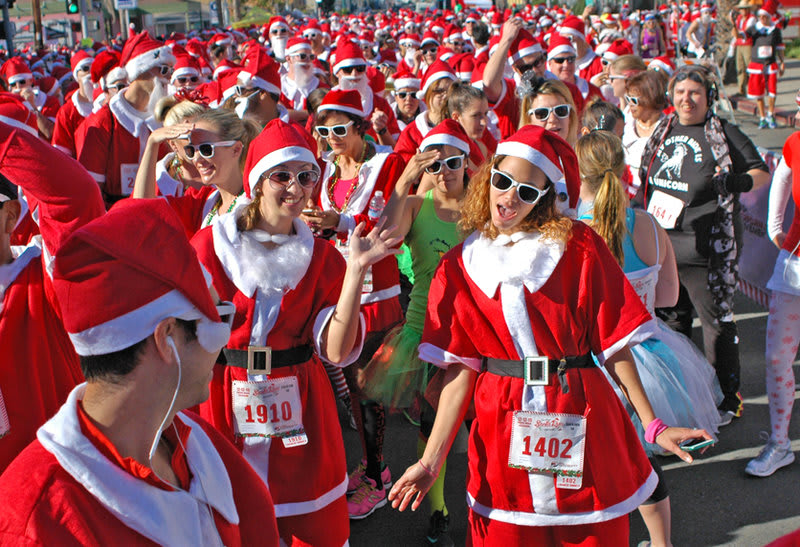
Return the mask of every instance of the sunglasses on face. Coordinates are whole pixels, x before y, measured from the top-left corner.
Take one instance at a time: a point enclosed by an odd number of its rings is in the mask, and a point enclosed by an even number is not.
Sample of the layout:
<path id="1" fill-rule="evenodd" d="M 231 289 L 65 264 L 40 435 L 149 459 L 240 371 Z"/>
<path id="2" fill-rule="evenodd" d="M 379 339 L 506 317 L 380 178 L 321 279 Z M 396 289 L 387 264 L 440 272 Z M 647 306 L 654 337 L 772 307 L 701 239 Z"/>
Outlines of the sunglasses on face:
<path id="1" fill-rule="evenodd" d="M 332 134 L 337 137 L 342 138 L 348 135 L 348 128 L 354 123 L 352 120 L 347 123 L 338 125 L 330 126 L 316 126 L 315 128 L 318 134 L 323 138 L 329 138 Z"/>
<path id="2" fill-rule="evenodd" d="M 222 301 L 215 306 L 223 324 L 227 324 L 229 328 L 232 328 L 236 310 L 235 306 L 232 302 L 226 301 Z"/>
<path id="3" fill-rule="evenodd" d="M 82 66 L 77 69 L 77 72 L 83 72 L 87 73 L 90 72 L 90 64 L 89 64 Z"/>
<path id="4" fill-rule="evenodd" d="M 464 42 L 460 40 L 451 40 L 450 43 L 455 46 L 462 46 Z"/>
<path id="5" fill-rule="evenodd" d="M 313 60 L 314 58 L 315 57 L 311 54 L 303 53 L 293 54 L 292 56 L 300 60 L 301 62 Z"/>
<path id="6" fill-rule="evenodd" d="M 312 40 L 318 38 L 319 36 L 319 34 L 314 32 L 310 32 L 305 34 L 305 37 Z"/>
<path id="7" fill-rule="evenodd" d="M 165 76 L 171 74 L 171 73 L 173 69 L 171 66 L 167 65 L 162 65 L 158 67 L 160 75 Z"/>
<path id="8" fill-rule="evenodd" d="M 438 174 L 442 169 L 443 164 L 449 171 L 455 171 L 461 169 L 463 165 L 464 155 L 456 155 L 458 156 L 453 156 L 440 160 L 436 160 L 429 166 L 425 168 L 425 171 L 430 174 Z"/>
<path id="9" fill-rule="evenodd" d="M 282 27 L 280 28 L 271 30 L 270 33 L 272 35 L 279 35 L 288 34 L 288 30 Z"/>
<path id="10" fill-rule="evenodd" d="M 201 157 L 208 159 L 212 158 L 214 156 L 216 147 L 229 147 L 234 145 L 237 141 L 232 140 L 230 141 L 222 141 L 211 143 L 191 144 L 184 147 L 184 151 L 188 159 L 194 159 L 196 151 Z"/>
<path id="11" fill-rule="evenodd" d="M 107 86 L 107 90 L 112 91 L 110 90 L 119 91 L 125 87 L 124 84 L 113 84 L 115 85 L 111 85 Z"/>
<path id="12" fill-rule="evenodd" d="M 562 104 L 554 107 L 540 107 L 529 110 L 528 115 L 540 121 L 544 121 L 548 119 L 553 112 L 558 118 L 564 119 L 568 117 L 571 111 L 571 106 L 567 104 Z"/>
<path id="13" fill-rule="evenodd" d="M 522 73 L 528 72 L 534 68 L 537 68 L 542 65 L 543 61 L 544 61 L 544 57 L 540 57 L 531 63 L 518 66 L 518 70 Z"/>
<path id="14" fill-rule="evenodd" d="M 628 94 L 624 95 L 625 100 L 630 104 L 634 106 L 638 106 L 640 103 L 639 97 L 627 95 Z"/>
<path id="15" fill-rule="evenodd" d="M 509 175 L 501 171 L 492 168 L 490 181 L 492 186 L 499 191 L 505 192 L 515 187 L 517 188 L 517 194 L 520 200 L 527 204 L 534 205 L 549 191 L 549 187 L 541 190 L 531 184 L 521 183 L 515 180 Z"/>
<path id="16" fill-rule="evenodd" d="M 601 59 L 601 64 L 604 66 L 608 66 L 610 63 L 611 62 L 605 59 Z"/>
<path id="17" fill-rule="evenodd" d="M 557 58 L 553 58 L 552 61 L 560 65 L 566 62 L 570 64 L 575 62 L 577 57 L 573 56 L 569 56 L 567 57 Z"/>
<path id="18" fill-rule="evenodd" d="M 319 173 L 313 170 L 307 170 L 294 174 L 288 171 L 276 171 L 266 175 L 272 189 L 279 190 L 288 188 L 295 182 L 300 186 L 307 189 L 313 187 L 319 179 Z"/>
<path id="19" fill-rule="evenodd" d="M 181 85 L 185 85 L 189 83 L 198 83 L 199 81 L 199 77 L 195 76 L 190 76 L 192 77 L 180 77 L 176 78 L 176 81 Z"/>
<path id="20" fill-rule="evenodd" d="M 346 74 L 351 74 L 355 71 L 359 73 L 364 73 L 366 70 L 366 65 L 357 65 L 359 66 L 344 67 L 340 69 Z"/>
<path id="21" fill-rule="evenodd" d="M 438 48 L 436 47 L 431 47 L 429 48 L 425 48 L 422 50 L 424 55 L 425 54 L 427 55 L 430 54 L 435 54 Z"/>
<path id="22" fill-rule="evenodd" d="M 607 78 L 610 80 L 625 80 L 626 78 L 625 76 L 621 75 L 611 75 Z"/>
<path id="23" fill-rule="evenodd" d="M 404 100 L 407 98 L 415 98 L 416 96 L 414 92 L 395 92 L 394 95 L 398 98 Z"/>

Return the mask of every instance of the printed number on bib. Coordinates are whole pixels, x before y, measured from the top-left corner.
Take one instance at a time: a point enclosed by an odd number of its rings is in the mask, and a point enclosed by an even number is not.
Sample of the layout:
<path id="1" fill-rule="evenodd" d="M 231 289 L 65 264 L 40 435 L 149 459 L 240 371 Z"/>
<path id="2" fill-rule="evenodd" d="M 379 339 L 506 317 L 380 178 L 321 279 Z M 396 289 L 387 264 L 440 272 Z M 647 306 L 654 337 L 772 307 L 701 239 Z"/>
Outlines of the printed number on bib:
<path id="1" fill-rule="evenodd" d="M 570 414 L 542 413 L 527 411 L 515 411 L 512 418 L 513 422 L 508 467 L 539 473 L 551 473 L 557 476 L 557 488 L 580 489 L 582 485 L 583 468 L 586 428 L 586 416 Z"/>
<path id="2" fill-rule="evenodd" d="M 655 190 L 652 195 L 648 203 L 647 212 L 651 214 L 659 223 L 664 229 L 671 229 L 675 228 L 677 221 L 683 210 L 685 203 L 680 199 L 665 193 L 659 190 Z"/>
<path id="3" fill-rule="evenodd" d="M 232 388 L 235 435 L 244 437 L 255 436 L 281 438 L 286 447 L 303 445 L 308 442 L 302 423 L 302 405 L 296 375 L 259 382 L 233 381 Z"/>
<path id="4" fill-rule="evenodd" d="M 759 46 L 757 49 L 757 57 L 761 59 L 766 59 L 772 56 L 773 50 L 773 46 Z"/>
<path id="5" fill-rule="evenodd" d="M 373 293 L 373 277 L 372 266 L 369 266 L 362 284 L 362 293 Z M 336 247 L 345 259 L 347 261 L 349 258 L 349 240 L 343 240 L 336 238 Z"/>
<path id="6" fill-rule="evenodd" d="M 121 195 L 128 196 L 132 194 L 138 169 L 138 164 L 121 164 L 120 169 L 121 181 L 120 185 L 121 189 Z"/>

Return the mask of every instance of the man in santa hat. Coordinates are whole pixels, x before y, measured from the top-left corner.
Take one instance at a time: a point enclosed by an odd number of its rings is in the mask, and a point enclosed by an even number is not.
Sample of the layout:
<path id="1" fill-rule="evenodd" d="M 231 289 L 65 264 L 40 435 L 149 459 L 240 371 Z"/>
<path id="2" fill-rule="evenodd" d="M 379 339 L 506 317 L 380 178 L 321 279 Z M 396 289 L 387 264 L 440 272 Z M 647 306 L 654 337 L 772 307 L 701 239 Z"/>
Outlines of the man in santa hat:
<path id="1" fill-rule="evenodd" d="M 603 100 L 603 95 L 599 88 L 578 75 L 576 71 L 577 53 L 572 41 L 562 35 L 554 35 L 550 41 L 547 53 L 547 60 L 548 70 L 554 74 L 560 80 L 568 85 L 576 86 L 579 90 L 584 102 L 588 102 L 591 97 L 597 97 Z"/>
<path id="2" fill-rule="evenodd" d="M 19 94 L 30 110 L 35 113 L 40 137 L 48 141 L 51 139 L 56 116 L 61 105 L 55 97 L 49 96 L 44 92 L 34 86 L 34 76 L 27 63 L 20 57 L 11 57 L 0 68 L 0 73 L 7 83 L 7 88 L 13 93 Z"/>
<path id="3" fill-rule="evenodd" d="M 152 115 L 158 101 L 167 95 L 167 86 L 175 59 L 170 49 L 161 42 L 151 38 L 146 31 L 130 38 L 126 43 L 119 62 L 124 68 L 130 82 L 128 87 L 111 98 L 106 106 L 90 116 L 84 123 L 85 131 L 79 131 L 76 140 L 77 157 L 99 184 L 108 208 L 117 201 L 131 194 L 142 151 L 151 131 L 161 126 Z"/>
<path id="4" fill-rule="evenodd" d="M 59 411 L 37 431 L 37 437 L 0 477 L 0 496 L 7 502 L 0 516 L 0 535 L 10 543 L 71 544 L 264 545 L 277 546 L 279 542 L 273 505 L 268 490 L 234 447 L 200 417 L 181 410 L 205 401 L 215 359 L 229 338 L 235 307 L 212 296 L 202 269 L 177 217 L 164 200 L 129 200 L 65 238 L 55 257 L 52 282 L 69 336 L 79 355 L 87 382 L 74 388 Z M 170 249 L 165 255 L 153 256 L 153 248 Z"/>
<path id="5" fill-rule="evenodd" d="M 53 146 L 72 157 L 76 157 L 75 140 L 75 134 L 78 127 L 93 111 L 93 97 L 94 87 L 90 73 L 93 59 L 86 50 L 80 50 L 72 56 L 71 65 L 73 78 L 79 84 L 78 88 L 69 94 L 66 101 L 58 111 L 53 131 L 52 142 Z"/>
<path id="6" fill-rule="evenodd" d="M 396 116 L 399 127 L 401 131 L 408 125 L 413 122 L 416 118 L 425 108 L 424 103 L 417 97 L 417 93 L 420 89 L 422 80 L 406 70 L 396 72 L 394 76 L 394 90 L 393 95 L 395 102 L 392 108 Z"/>
<path id="7" fill-rule="evenodd" d="M 127 84 L 127 74 L 123 68 L 119 66 L 120 58 L 119 54 L 113 50 L 107 49 L 99 53 L 95 56 L 90 69 L 91 80 L 95 88 L 93 100 L 93 111 L 96 112 L 114 95 L 123 89 Z M 78 130 L 80 131 L 85 126 L 81 124 Z"/>
<path id="8" fill-rule="evenodd" d="M 170 82 L 169 91 L 171 95 L 181 90 L 191 91 L 197 88 L 204 80 L 201 71 L 201 67 L 195 58 L 187 54 L 176 55 L 176 60 Z"/>
<path id="9" fill-rule="evenodd" d="M 285 60 L 286 47 L 290 34 L 290 27 L 284 18 L 280 16 L 273 16 L 268 22 L 266 30 L 268 35 L 272 53 L 276 60 L 282 64 Z"/>
<path id="10" fill-rule="evenodd" d="M 311 43 L 304 38 L 294 37 L 288 41 L 286 51 L 287 65 L 287 73 L 281 76 L 282 103 L 288 108 L 297 111 L 306 112 L 306 102 L 310 93 L 319 87 L 321 83 L 314 73 L 313 57 Z"/>
<path id="11" fill-rule="evenodd" d="M 586 40 L 585 21 L 581 17 L 575 16 L 568 16 L 559 30 L 560 35 L 568 38 L 576 52 L 575 71 L 578 77 L 588 81 L 596 74 L 602 71 L 603 66 L 601 61 L 601 57 L 596 54 L 589 45 Z"/>

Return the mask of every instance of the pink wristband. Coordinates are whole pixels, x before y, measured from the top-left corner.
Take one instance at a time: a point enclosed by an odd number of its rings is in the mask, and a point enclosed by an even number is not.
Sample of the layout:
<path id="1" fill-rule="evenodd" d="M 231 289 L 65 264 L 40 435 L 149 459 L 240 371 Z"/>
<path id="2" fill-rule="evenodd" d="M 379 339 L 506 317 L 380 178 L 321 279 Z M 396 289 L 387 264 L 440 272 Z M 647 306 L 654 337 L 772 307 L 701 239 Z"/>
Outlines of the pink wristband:
<path id="1" fill-rule="evenodd" d="M 433 478 L 437 478 L 438 474 L 435 474 L 432 469 L 425 465 L 421 460 L 417 461 L 422 468 L 429 476 Z"/>
<path id="2" fill-rule="evenodd" d="M 645 441 L 649 443 L 656 443 L 656 439 L 662 432 L 669 427 L 663 423 L 661 419 L 656 418 L 649 423 L 645 431 Z"/>

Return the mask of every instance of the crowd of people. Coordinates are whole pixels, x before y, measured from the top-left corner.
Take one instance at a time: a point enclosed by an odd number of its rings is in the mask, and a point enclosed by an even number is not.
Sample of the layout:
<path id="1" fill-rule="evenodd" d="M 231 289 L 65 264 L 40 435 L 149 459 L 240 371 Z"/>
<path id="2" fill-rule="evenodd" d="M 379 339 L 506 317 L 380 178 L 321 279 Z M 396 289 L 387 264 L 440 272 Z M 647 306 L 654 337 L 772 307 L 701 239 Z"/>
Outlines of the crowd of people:
<path id="1" fill-rule="evenodd" d="M 401 511 L 429 500 L 428 544 L 452 545 L 443 485 L 448 453 L 460 428 L 469 430 L 467 495 L 470 545 L 627 545 L 629 512 L 640 511 L 654 546 L 672 545 L 669 491 L 657 457 L 676 455 L 686 462 L 717 440 L 719 429 L 741 415 L 739 340 L 733 305 L 742 241 L 739 195 L 769 184 L 771 174 L 749 137 L 714 113 L 719 81 L 704 61 L 713 54 L 717 6 L 685 3 L 646 12 L 582 12 L 527 4 L 516 10 L 403 10 L 324 18 L 274 16 L 265 25 L 154 38 L 147 32 L 84 49 L 15 52 L 0 69 L 0 380 L 0 544 L 348 545 L 351 520 L 364 519 L 389 503 Z M 790 138 L 771 189 L 769 236 L 782 250 L 773 276 L 766 363 L 772 434 L 745 471 L 761 478 L 794 461 L 787 432 L 794 394 L 792 364 L 797 348 L 800 219 L 784 234 L 783 216 L 794 182 L 791 167 L 800 144 Z M 745 2 L 732 14 L 737 52 L 745 57 L 740 90 L 759 100 L 760 127 L 774 127 L 775 80 L 785 69 L 777 5 L 767 0 L 754 18 Z M 400 475 L 383 449 L 388 412 L 403 412 L 419 431 L 415 463 Z M 344 446 L 339 414 L 358 432 L 361 446 Z M 702 324 L 702 350 L 690 340 L 693 312 Z M 346 450 L 361 462 L 347 470 Z"/>

